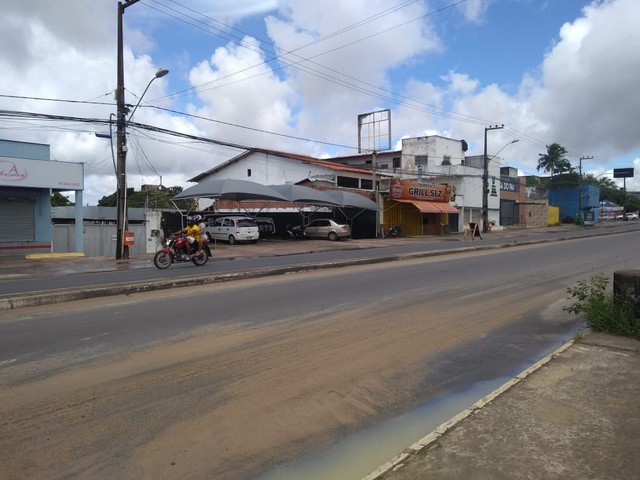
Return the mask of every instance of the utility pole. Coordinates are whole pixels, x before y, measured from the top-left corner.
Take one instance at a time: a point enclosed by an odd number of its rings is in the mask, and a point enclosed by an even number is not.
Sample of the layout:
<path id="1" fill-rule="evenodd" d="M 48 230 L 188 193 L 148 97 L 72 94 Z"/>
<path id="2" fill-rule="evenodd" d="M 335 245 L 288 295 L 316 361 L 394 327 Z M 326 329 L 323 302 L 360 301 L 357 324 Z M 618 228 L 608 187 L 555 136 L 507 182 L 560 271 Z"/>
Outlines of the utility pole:
<path id="1" fill-rule="evenodd" d="M 124 3 L 118 1 L 117 26 L 117 75 L 116 100 L 117 105 L 116 126 L 117 159 L 116 163 L 117 199 L 117 227 L 116 250 L 115 259 L 129 259 L 129 250 L 128 246 L 124 244 L 124 233 L 127 228 L 127 197 L 126 166 L 127 145 L 126 142 L 126 115 L 128 110 L 125 104 L 124 93 L 123 23 L 124 9 L 140 0 L 128 0 Z"/>
<path id="2" fill-rule="evenodd" d="M 377 182 L 376 173 L 377 155 L 377 151 L 373 149 L 372 156 L 372 178 L 374 198 L 375 203 L 378 204 L 379 199 L 378 196 L 378 190 L 376 187 Z M 376 211 L 375 214 L 375 238 L 378 238 L 379 234 L 380 224 L 380 212 Z"/>
<path id="3" fill-rule="evenodd" d="M 580 225 L 582 225 L 584 220 L 584 216 L 582 210 L 582 160 L 588 160 L 593 159 L 593 156 L 588 157 L 580 157 L 579 162 L 579 168 L 578 191 L 578 210 L 580 221 Z"/>
<path id="4" fill-rule="evenodd" d="M 492 130 L 501 129 L 505 126 L 503 124 L 493 126 L 485 127 L 484 132 L 484 146 L 482 188 L 482 216 L 483 224 L 482 229 L 483 233 L 488 233 L 488 199 L 489 187 L 488 183 L 489 171 L 489 162 L 487 152 L 487 131 Z"/>

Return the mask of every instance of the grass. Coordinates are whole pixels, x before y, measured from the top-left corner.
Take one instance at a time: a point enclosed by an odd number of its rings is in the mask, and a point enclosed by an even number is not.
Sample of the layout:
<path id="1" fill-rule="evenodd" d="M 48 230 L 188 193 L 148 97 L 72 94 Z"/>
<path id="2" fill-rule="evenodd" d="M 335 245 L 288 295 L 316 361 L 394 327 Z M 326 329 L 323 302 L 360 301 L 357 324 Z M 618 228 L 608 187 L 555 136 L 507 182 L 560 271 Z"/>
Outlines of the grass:
<path id="1" fill-rule="evenodd" d="M 571 298 L 575 299 L 575 303 L 563 309 L 577 315 L 584 314 L 587 324 L 592 330 L 622 336 L 640 339 L 640 302 L 634 297 L 628 294 L 615 296 L 607 290 L 609 281 L 603 273 L 597 273 L 589 280 L 582 280 L 566 290 Z"/>

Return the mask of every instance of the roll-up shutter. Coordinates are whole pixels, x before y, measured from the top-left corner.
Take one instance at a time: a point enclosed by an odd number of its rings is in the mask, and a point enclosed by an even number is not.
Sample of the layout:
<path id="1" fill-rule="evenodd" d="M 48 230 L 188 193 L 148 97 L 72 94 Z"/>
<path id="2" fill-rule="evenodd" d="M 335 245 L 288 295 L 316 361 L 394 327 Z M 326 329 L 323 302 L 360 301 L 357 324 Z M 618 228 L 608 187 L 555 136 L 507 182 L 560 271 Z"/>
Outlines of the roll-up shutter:
<path id="1" fill-rule="evenodd" d="M 34 201 L 30 199 L 0 199 L 0 242 L 10 242 L 35 241 L 35 226 Z"/>

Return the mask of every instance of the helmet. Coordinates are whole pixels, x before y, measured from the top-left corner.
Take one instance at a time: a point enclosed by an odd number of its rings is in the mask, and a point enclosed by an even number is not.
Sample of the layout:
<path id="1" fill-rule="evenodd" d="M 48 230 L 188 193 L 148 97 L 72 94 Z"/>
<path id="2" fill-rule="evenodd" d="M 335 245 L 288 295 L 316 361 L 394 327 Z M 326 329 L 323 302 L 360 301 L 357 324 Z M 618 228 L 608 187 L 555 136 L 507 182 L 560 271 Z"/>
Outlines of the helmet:
<path id="1" fill-rule="evenodd" d="M 194 222 L 194 218 L 190 216 L 189 215 L 186 219 L 187 222 Z"/>
<path id="2" fill-rule="evenodd" d="M 204 219 L 203 218 L 201 215 L 197 215 L 194 217 L 194 221 L 196 222 L 200 222 Z"/>

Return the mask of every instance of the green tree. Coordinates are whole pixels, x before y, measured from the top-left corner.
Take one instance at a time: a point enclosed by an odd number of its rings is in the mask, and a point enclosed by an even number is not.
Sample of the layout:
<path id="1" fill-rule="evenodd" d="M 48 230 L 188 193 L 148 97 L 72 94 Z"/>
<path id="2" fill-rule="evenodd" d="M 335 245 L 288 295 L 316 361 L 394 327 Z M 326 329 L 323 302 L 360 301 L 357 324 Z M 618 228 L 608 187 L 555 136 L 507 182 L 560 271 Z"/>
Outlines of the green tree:
<path id="1" fill-rule="evenodd" d="M 170 209 L 175 207 L 170 200 L 176 195 L 182 191 L 182 187 L 171 187 L 166 190 L 160 191 L 137 191 L 133 188 L 127 188 L 127 204 L 129 208 L 139 208 Z M 174 202 L 180 210 L 192 211 L 197 209 L 197 199 L 187 199 Z M 98 206 L 117 207 L 117 191 L 112 194 L 101 198 L 98 202 Z"/>
<path id="2" fill-rule="evenodd" d="M 556 143 L 547 146 L 547 154 L 539 154 L 540 158 L 538 163 L 537 170 L 542 170 L 547 173 L 550 173 L 552 177 L 557 174 L 568 173 L 572 172 L 573 168 L 567 158 L 568 152 L 564 147 Z"/>
<path id="3" fill-rule="evenodd" d="M 54 192 L 51 196 L 51 206 L 55 207 L 58 206 L 73 206 L 74 204 L 69 199 L 69 198 L 63 195 L 59 192 Z"/>

